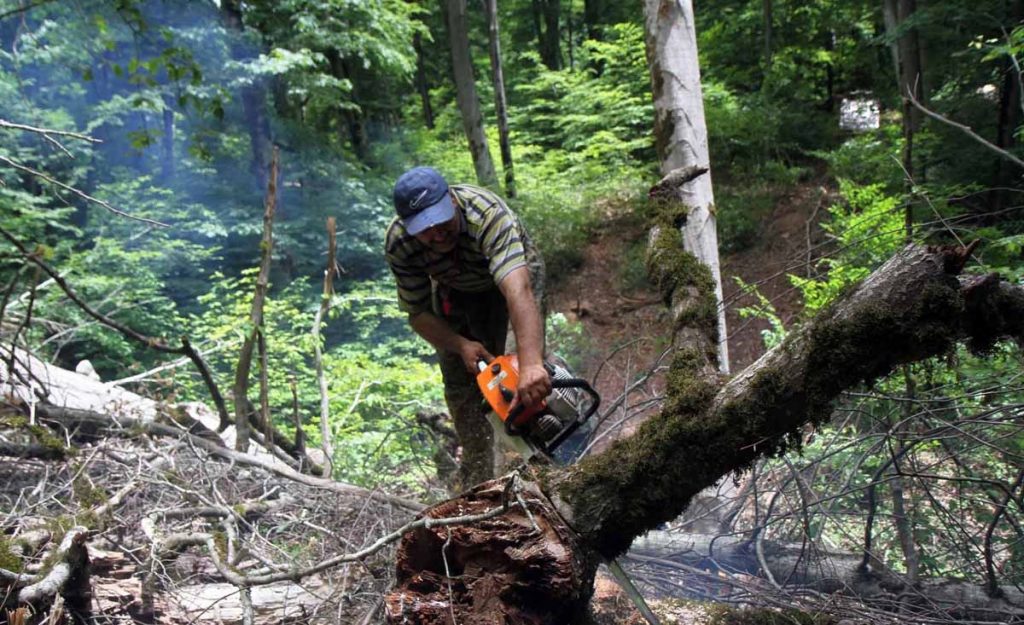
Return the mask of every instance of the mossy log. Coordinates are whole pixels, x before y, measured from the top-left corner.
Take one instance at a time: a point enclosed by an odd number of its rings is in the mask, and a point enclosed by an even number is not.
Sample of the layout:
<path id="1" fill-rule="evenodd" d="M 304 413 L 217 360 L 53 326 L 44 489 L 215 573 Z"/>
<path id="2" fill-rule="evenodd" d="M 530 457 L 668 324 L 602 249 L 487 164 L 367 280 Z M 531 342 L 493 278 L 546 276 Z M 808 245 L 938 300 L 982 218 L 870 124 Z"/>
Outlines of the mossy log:
<path id="1" fill-rule="evenodd" d="M 497 557 L 481 559 L 471 571 L 461 568 L 456 576 L 447 577 L 438 565 L 446 542 L 438 532 L 419 532 L 406 536 L 400 548 L 398 584 L 388 599 L 390 617 L 390 623 L 441 623 L 452 617 L 461 623 L 566 623 L 565 614 L 580 614 L 580 605 L 589 595 L 589 588 L 563 589 L 554 597 L 545 593 L 566 583 L 565 571 L 578 571 L 572 563 L 582 563 L 589 568 L 571 576 L 573 583 L 589 584 L 597 561 L 623 554 L 635 537 L 680 514 L 694 495 L 729 474 L 747 468 L 759 457 L 779 454 L 798 444 L 801 425 L 827 420 L 836 397 L 846 389 L 878 379 L 900 365 L 947 352 L 960 339 L 984 347 L 1003 337 L 1024 341 L 1024 288 L 991 278 L 957 279 L 969 250 L 908 246 L 810 323 L 723 385 L 708 371 L 706 354 L 694 349 L 680 349 L 673 364 L 665 408 L 630 437 L 616 442 L 606 451 L 567 468 L 535 467 L 533 491 L 552 503 L 533 512 L 544 527 L 570 527 L 572 532 L 548 532 L 552 539 L 562 537 L 563 564 L 547 563 L 542 568 L 528 562 L 529 547 L 509 539 L 511 528 L 523 525 L 513 517 L 457 530 L 459 549 L 494 553 Z M 491 490 L 479 488 L 434 507 L 424 514 L 443 517 L 463 508 L 481 505 L 476 501 Z M 514 609 L 516 597 L 548 596 L 548 613 Z M 409 611 L 410 603 L 429 596 L 434 608 Z M 480 620 L 483 609 L 502 619 Z M 553 544 L 544 544 L 547 553 L 558 551 Z"/>

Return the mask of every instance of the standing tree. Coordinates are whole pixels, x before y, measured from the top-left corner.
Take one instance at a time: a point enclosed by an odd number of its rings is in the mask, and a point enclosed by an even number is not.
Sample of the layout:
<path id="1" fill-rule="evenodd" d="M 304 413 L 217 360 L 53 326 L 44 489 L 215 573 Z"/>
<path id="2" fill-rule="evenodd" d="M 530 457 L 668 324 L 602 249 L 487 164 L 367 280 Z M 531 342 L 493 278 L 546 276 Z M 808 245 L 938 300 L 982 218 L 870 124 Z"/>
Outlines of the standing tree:
<path id="1" fill-rule="evenodd" d="M 500 48 L 500 38 L 497 8 L 497 0 L 484 0 L 484 6 L 488 21 L 490 58 L 495 96 L 495 110 L 498 121 L 500 148 L 505 181 L 505 190 L 507 197 L 514 198 L 516 194 L 513 164 L 509 138 L 508 117 Z"/>
<path id="2" fill-rule="evenodd" d="M 475 81 L 470 54 L 466 10 L 466 0 L 446 0 L 449 35 L 454 77 L 457 93 L 456 97 L 473 161 L 477 180 L 483 186 L 495 186 L 497 182 L 496 172 L 489 150 L 483 124 L 480 104 L 475 85 Z"/>
<path id="3" fill-rule="evenodd" d="M 717 346 L 719 367 L 724 374 L 729 371 L 724 308 L 721 304 L 722 297 L 713 191 L 709 175 L 694 175 L 697 168 L 709 168 L 709 158 L 692 2 L 688 1 L 672 2 L 660 0 L 645 0 L 644 6 L 647 53 L 655 108 L 654 132 L 655 145 L 665 179 L 657 187 L 658 198 L 686 208 L 674 226 L 681 226 L 683 246 L 710 270 L 714 283 L 715 301 L 717 305 Z"/>

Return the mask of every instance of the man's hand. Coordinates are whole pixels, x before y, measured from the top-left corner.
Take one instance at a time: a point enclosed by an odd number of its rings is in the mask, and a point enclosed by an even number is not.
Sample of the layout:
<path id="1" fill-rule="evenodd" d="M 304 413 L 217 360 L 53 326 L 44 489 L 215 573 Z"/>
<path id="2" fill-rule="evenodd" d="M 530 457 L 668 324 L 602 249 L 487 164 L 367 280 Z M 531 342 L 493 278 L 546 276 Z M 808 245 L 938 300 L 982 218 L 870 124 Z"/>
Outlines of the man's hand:
<path id="1" fill-rule="evenodd" d="M 510 411 L 520 403 L 529 408 L 535 406 L 547 398 L 551 391 L 551 381 L 547 370 L 541 365 L 533 365 L 520 368 L 517 390 L 510 407 Z"/>
<path id="2" fill-rule="evenodd" d="M 477 363 L 481 360 L 488 364 L 494 358 L 481 343 L 466 339 L 459 343 L 458 352 L 467 370 L 473 378 L 479 371 Z"/>

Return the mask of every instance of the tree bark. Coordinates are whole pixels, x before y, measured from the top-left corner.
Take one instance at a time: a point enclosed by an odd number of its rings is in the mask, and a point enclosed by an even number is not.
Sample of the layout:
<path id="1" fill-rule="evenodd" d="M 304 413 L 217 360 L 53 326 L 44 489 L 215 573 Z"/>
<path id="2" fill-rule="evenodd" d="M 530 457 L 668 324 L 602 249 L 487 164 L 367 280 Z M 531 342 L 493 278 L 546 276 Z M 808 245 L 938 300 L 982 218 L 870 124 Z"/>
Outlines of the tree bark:
<path id="1" fill-rule="evenodd" d="M 466 0 L 446 0 L 449 34 L 457 101 L 461 114 L 464 129 L 468 142 L 478 183 L 484 186 L 496 186 L 497 178 L 494 165 L 490 154 L 484 129 L 480 104 L 475 85 L 475 80 L 470 55 L 466 13 Z"/>
<path id="2" fill-rule="evenodd" d="M 709 157 L 692 4 L 690 0 L 644 0 L 646 50 L 651 75 L 655 112 L 654 126 L 655 142 L 663 176 L 684 168 L 709 168 Z M 686 209 L 685 220 L 681 219 L 683 247 L 710 269 L 717 303 L 717 356 L 719 369 L 726 374 L 729 370 L 727 339 L 719 265 L 714 200 L 710 175 L 697 177 L 678 187 L 671 200 Z"/>
<path id="3" fill-rule="evenodd" d="M 1024 288 L 989 277 L 956 279 L 970 251 L 908 246 L 825 311 L 724 385 L 699 370 L 707 360 L 690 349 L 679 352 L 668 376 L 669 393 L 661 414 L 645 422 L 632 437 L 615 442 L 607 451 L 565 468 L 534 466 L 528 490 L 547 496 L 557 514 L 542 506 L 530 507 L 545 537 L 570 531 L 560 550 L 548 542 L 523 544 L 509 538 L 510 524 L 520 528 L 525 522 L 512 520 L 460 530 L 458 545 L 467 554 L 499 550 L 502 557 L 473 559 L 472 575 L 450 581 L 464 585 L 450 605 L 444 591 L 447 583 L 437 560 L 445 542 L 435 531 L 406 536 L 399 550 L 399 584 L 389 597 L 389 622 L 434 623 L 440 621 L 412 616 L 439 601 L 459 623 L 495 622 L 479 615 L 485 605 L 491 616 L 499 610 L 508 623 L 565 623 L 564 615 L 577 613 L 580 607 L 561 603 L 587 600 L 596 554 L 608 559 L 625 552 L 634 538 L 679 515 L 692 497 L 727 474 L 747 468 L 759 457 L 780 454 L 798 442 L 802 424 L 826 421 L 840 392 L 861 383 L 870 383 L 902 364 L 944 353 L 959 339 L 966 339 L 976 348 L 983 348 L 1006 336 L 1024 343 Z M 544 593 L 555 583 L 564 588 L 567 569 L 581 587 L 544 596 L 551 602 L 549 616 L 525 612 L 519 607 L 520 588 Z M 432 509 L 431 515 L 443 515 L 475 505 L 482 493 L 492 493 L 498 487 L 491 483 Z M 542 551 L 548 558 L 559 551 L 561 566 L 549 561 L 541 568 L 529 562 L 529 557 Z M 432 600 L 418 593 L 430 572 Z"/>
<path id="4" fill-rule="evenodd" d="M 512 155 L 510 146 L 508 120 L 505 89 L 501 59 L 499 26 L 497 8 L 497 0 L 483 0 L 489 28 L 489 52 L 495 96 L 495 110 L 498 122 L 500 149 L 503 167 L 505 183 L 505 193 L 508 198 L 515 198 L 516 193 Z"/>
<path id="5" fill-rule="evenodd" d="M 420 96 L 424 120 L 424 123 L 428 129 L 433 129 L 435 124 L 434 119 L 434 115 L 429 94 L 429 87 L 426 76 L 425 61 L 422 46 L 422 39 L 421 35 L 418 31 L 414 36 L 413 43 L 417 61 L 416 66 L 416 75 L 415 79 L 417 91 Z"/>
<path id="6" fill-rule="evenodd" d="M 254 78 L 252 83 L 240 88 L 240 99 L 242 103 L 244 123 L 250 138 L 251 156 L 251 171 L 260 188 L 265 188 L 267 181 L 267 170 L 270 162 L 272 145 L 270 134 L 269 119 L 266 110 L 266 89 L 262 81 Z M 236 60 L 243 60 L 252 55 L 242 41 L 245 31 L 242 10 L 242 2 L 238 0 L 223 0 L 220 4 L 220 8 L 222 20 L 228 30 L 234 32 L 230 49 L 232 57 Z"/>

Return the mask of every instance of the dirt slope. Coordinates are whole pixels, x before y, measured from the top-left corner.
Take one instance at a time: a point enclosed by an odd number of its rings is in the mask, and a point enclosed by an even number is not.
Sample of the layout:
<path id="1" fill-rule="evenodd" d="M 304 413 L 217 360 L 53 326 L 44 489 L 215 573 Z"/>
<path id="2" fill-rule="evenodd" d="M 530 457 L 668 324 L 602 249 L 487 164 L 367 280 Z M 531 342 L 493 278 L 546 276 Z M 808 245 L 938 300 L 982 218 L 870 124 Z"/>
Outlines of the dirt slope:
<path id="1" fill-rule="evenodd" d="M 636 276 L 642 273 L 638 254 L 646 238 L 646 226 L 633 216 L 614 214 L 599 227 L 584 252 L 582 265 L 569 278 L 556 283 L 551 293 L 551 311 L 563 313 L 570 320 L 583 322 L 585 340 L 582 349 L 577 345 L 554 345 L 554 349 L 574 349 L 577 362 L 582 362 L 581 374 L 591 379 L 607 404 L 623 394 L 628 380 L 651 368 L 668 343 L 671 328 L 662 301 L 649 284 Z M 740 319 L 738 309 L 757 303 L 753 296 L 743 293 L 734 280 L 736 276 L 757 288 L 772 301 L 785 324 L 793 321 L 800 308 L 799 298 L 786 277 L 790 273 L 806 275 L 823 237 L 817 225 L 832 194 L 819 180 L 781 193 L 769 218 L 763 220 L 754 246 L 721 259 L 732 372 L 741 370 L 764 352 L 761 331 L 769 325 L 762 319 Z M 656 378 L 648 388 L 632 390 L 625 403 L 642 408 L 644 401 L 661 392 Z"/>

